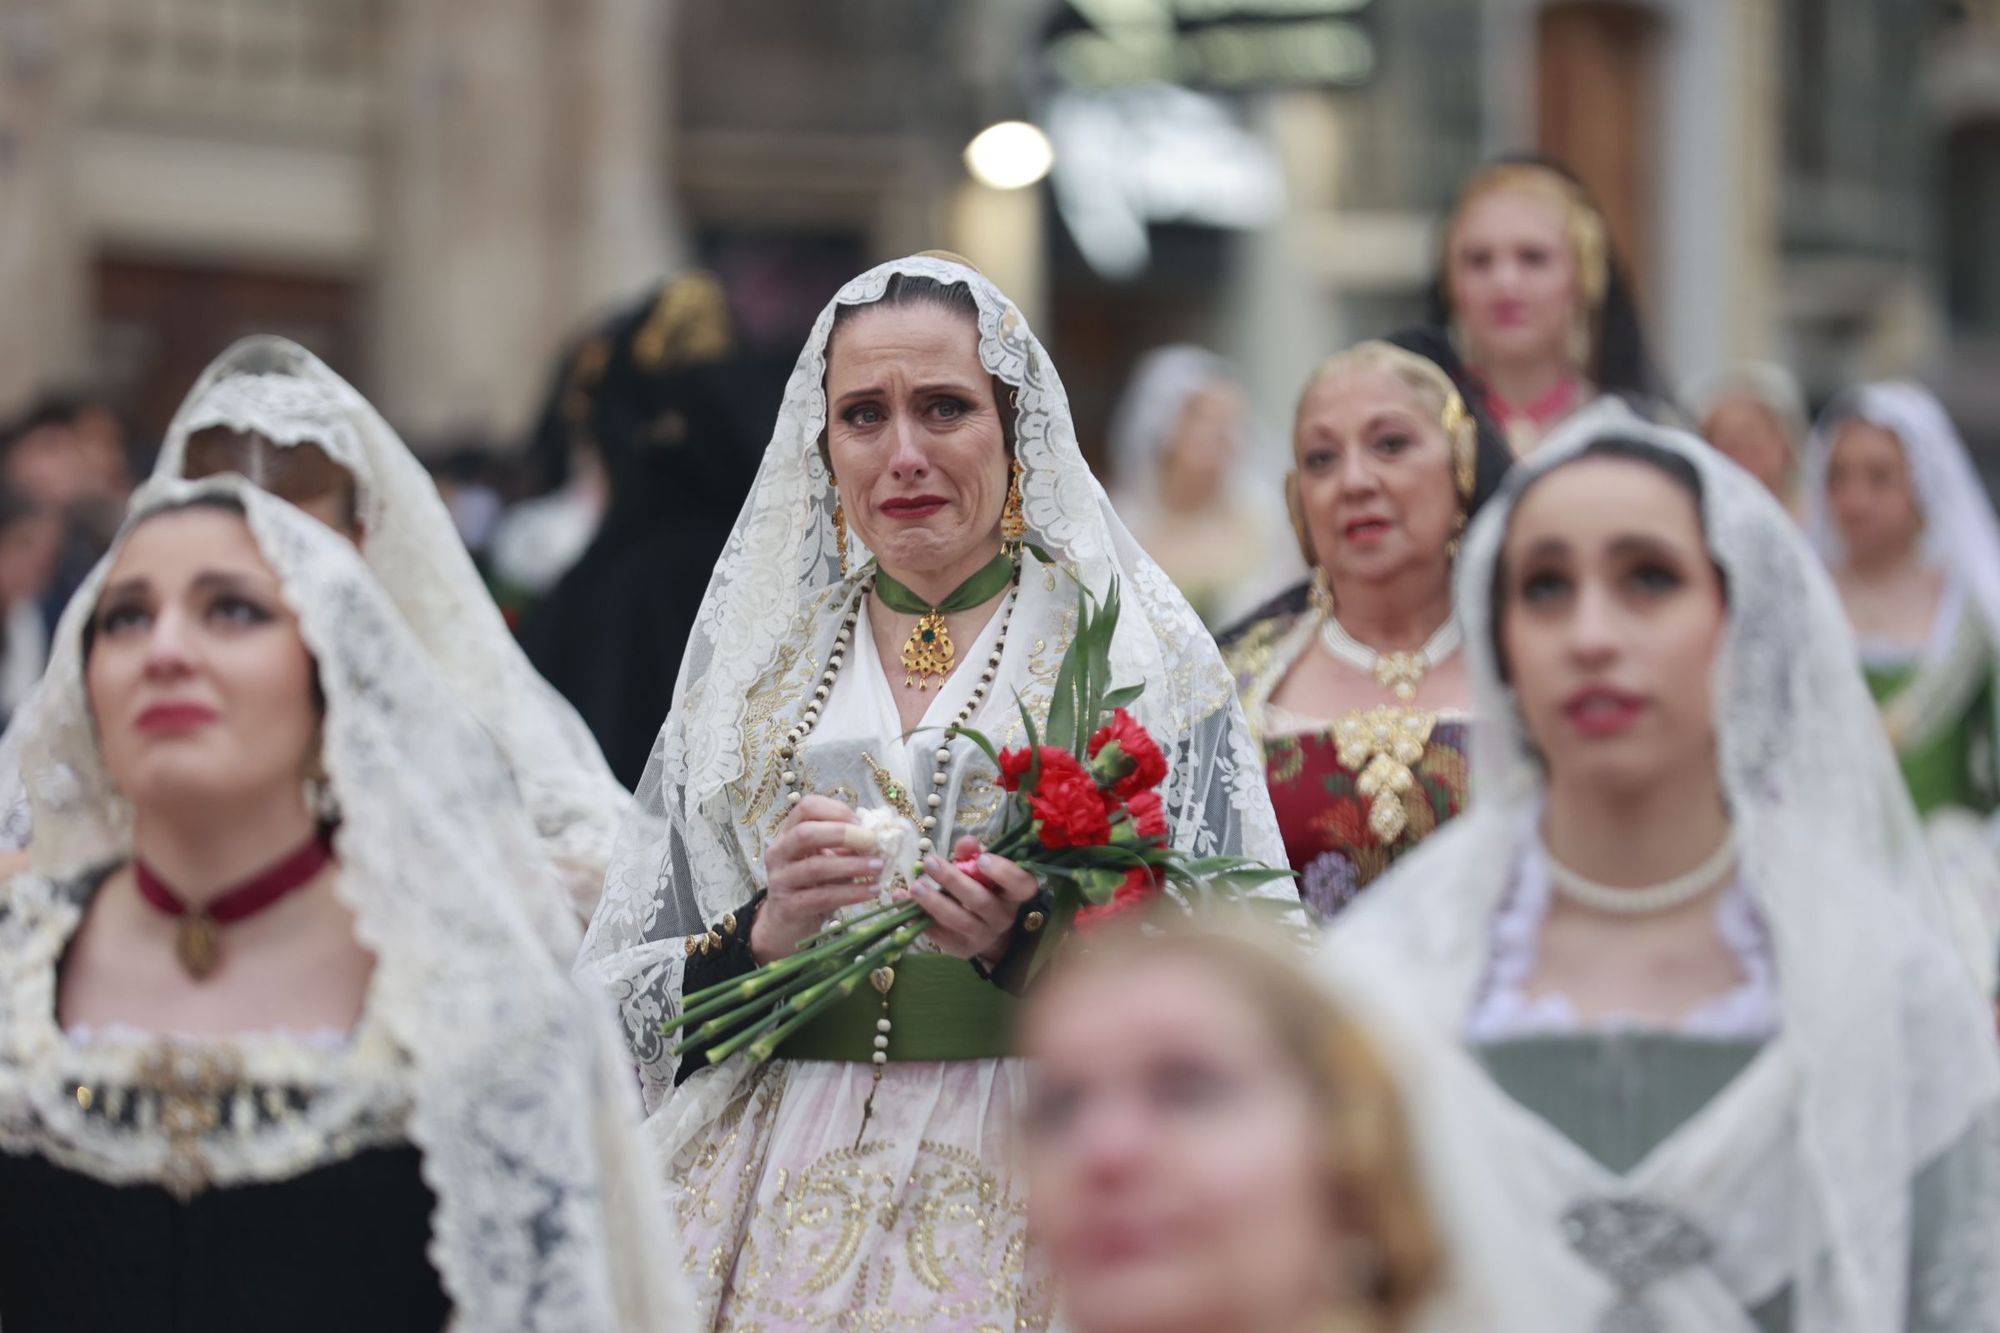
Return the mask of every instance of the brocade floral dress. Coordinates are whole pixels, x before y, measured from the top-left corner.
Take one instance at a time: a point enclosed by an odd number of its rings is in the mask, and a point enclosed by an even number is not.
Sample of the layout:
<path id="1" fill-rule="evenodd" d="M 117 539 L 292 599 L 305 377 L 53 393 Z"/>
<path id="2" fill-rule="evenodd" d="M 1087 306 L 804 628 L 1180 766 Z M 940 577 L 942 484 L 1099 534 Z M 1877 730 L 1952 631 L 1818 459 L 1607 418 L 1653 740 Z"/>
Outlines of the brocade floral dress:
<path id="1" fill-rule="evenodd" d="M 1224 638 L 1222 647 L 1262 754 L 1266 781 L 1290 864 L 1298 876 L 1301 899 L 1318 920 L 1330 920 L 1401 857 L 1465 807 L 1469 719 L 1464 713 L 1400 709 L 1358 710 L 1338 720 L 1307 718 L 1270 702 L 1270 695 L 1314 638 L 1318 619 L 1301 588 L 1281 598 Z"/>

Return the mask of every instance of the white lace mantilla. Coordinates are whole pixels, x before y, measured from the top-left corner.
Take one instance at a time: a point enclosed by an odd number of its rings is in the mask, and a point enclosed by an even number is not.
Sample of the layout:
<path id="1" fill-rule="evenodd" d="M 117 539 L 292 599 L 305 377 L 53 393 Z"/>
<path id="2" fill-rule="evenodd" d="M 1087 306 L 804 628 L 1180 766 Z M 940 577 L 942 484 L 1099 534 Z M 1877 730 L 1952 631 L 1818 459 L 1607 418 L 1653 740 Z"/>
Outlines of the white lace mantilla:
<path id="1" fill-rule="evenodd" d="M 164 507 L 224 496 L 244 509 L 251 533 L 295 614 L 325 701 L 320 757 L 340 810 L 335 891 L 354 917 L 356 940 L 375 957 L 366 1022 L 343 1058 L 253 1039 L 204 1052 L 184 1045 L 158 1073 L 169 1093 L 143 1094 L 130 1048 L 65 1046 L 53 1020 L 53 962 L 78 910 L 48 889 L 131 859 L 131 813 L 102 763 L 84 683 L 82 637 L 123 536 L 66 610 L 22 746 L 33 804 L 37 874 L 16 881 L 0 957 L 0 1039 L 18 1060 L 0 1071 L 7 1123 L 61 1130 L 68 1160 L 146 1176 L 164 1170 L 174 1150 L 164 1122 L 138 1126 L 128 1142 L 111 1110 L 143 1114 L 149 1100 L 232 1079 L 260 1085 L 253 1098 L 228 1097 L 229 1131 L 188 1144 L 216 1180 L 280 1170 L 330 1142 L 406 1132 L 436 1198 L 431 1255 L 463 1331 L 680 1329 L 687 1312 L 675 1274 L 655 1266 L 673 1234 L 651 1185 L 658 1169 L 640 1139 L 628 1067 L 600 1002 L 580 994 L 548 949 L 564 907 L 547 883 L 540 844 L 501 748 L 463 703 L 349 543 L 303 513 L 232 476 L 194 484 L 156 479 L 136 499 L 127 532 Z"/>
<path id="2" fill-rule="evenodd" d="M 630 802 L 579 715 L 531 666 L 485 587 L 430 476 L 385 420 L 358 392 L 311 354 L 284 339 L 262 336 L 239 341 L 216 359 L 197 382 L 166 432 L 154 476 L 183 476 L 189 437 L 215 426 L 262 435 L 278 446 L 315 443 L 355 478 L 363 527 L 363 556 L 458 697 L 491 732 L 504 750 L 576 918 L 587 919 L 596 901 L 616 833 Z M 565 960 L 575 949 L 576 930 L 567 923 L 551 940 Z"/>
<path id="3" fill-rule="evenodd" d="M 793 372 L 761 469 L 716 567 L 686 650 L 673 704 L 637 793 L 639 810 L 624 830 L 578 968 L 617 1000 L 644 1080 L 654 1139 L 669 1160 L 720 1130 L 764 1077 L 741 1056 L 696 1074 L 678 1090 L 659 1024 L 679 1010 L 687 936 L 741 906 L 761 885 L 764 844 L 783 815 L 778 747 L 816 689 L 870 553 L 850 542 L 851 576 L 840 571 L 832 520 L 836 492 L 816 444 L 826 424 L 826 352 L 837 309 L 878 301 L 897 273 L 967 286 L 978 307 L 979 354 L 986 368 L 1012 390 L 1028 540 L 1050 554 L 1053 566 L 1028 557 L 1009 627 L 1007 655 L 978 723 L 1004 736 L 1012 732 L 1015 693 L 1041 712 L 1073 629 L 1079 583 L 1101 597 L 1117 579 L 1124 607 L 1111 652 L 1116 682 L 1147 686 L 1135 711 L 1168 750 L 1170 773 L 1162 793 L 1174 845 L 1199 854 L 1242 854 L 1282 866 L 1284 853 L 1257 758 L 1221 656 L 1193 610 L 1120 524 L 1078 448 L 1062 383 L 1018 310 L 980 274 L 947 260 L 912 256 L 856 277 L 822 312 Z M 859 805 L 881 805 L 860 752 L 883 759 L 899 745 L 892 725 L 872 749 L 850 737 L 808 758 L 815 788 Z M 947 832 L 981 828 L 998 813 L 991 764 L 962 739 L 950 747 Z M 839 685 L 859 668 L 851 657 Z"/>
<path id="4" fill-rule="evenodd" d="M 1472 1140 L 1465 1153 L 1498 1169 L 1507 1202 L 1483 1230 L 1519 1242 L 1514 1281 L 1554 1302 L 1549 1328 L 1591 1327 L 1617 1295 L 1572 1248 L 1563 1210 L 1606 1198 L 1654 1201 L 1727 1229 L 1729 1244 L 1660 1285 L 1656 1328 L 1677 1333 L 1749 1328 L 1742 1298 L 1789 1282 L 1794 1328 L 1859 1333 L 1905 1328 L 1911 1290 L 1982 1291 L 2000 1244 L 2000 1203 L 1988 1201 L 1959 1215 L 1935 1264 L 1911 1272 L 1925 1220 L 1912 1205 L 1919 1177 L 1947 1151 L 1968 1151 L 1967 1169 L 1994 1170 L 1990 1126 L 2000 1115 L 2000 1076 L 1989 1004 L 1949 950 L 1947 900 L 1934 878 L 1923 835 L 1856 662 L 1854 644 L 1832 584 L 1786 514 L 1762 487 L 1698 439 L 1605 405 L 1576 416 L 1515 470 L 1467 534 L 1456 577 L 1474 693 L 1472 807 L 1400 862 L 1328 934 L 1328 965 L 1402 1017 L 1457 1048 L 1492 960 L 1495 924 L 1545 792 L 1544 772 L 1496 662 L 1492 596 L 1502 542 L 1522 491 L 1600 439 L 1637 440 L 1688 462 L 1699 479 L 1704 536 L 1728 586 L 1729 618 L 1713 679 L 1720 775 L 1735 827 L 1742 884 L 1769 932 L 1781 1030 L 1756 1081 L 1734 1088 L 1627 1177 L 1608 1179 L 1577 1149 L 1499 1093 L 1475 1063 L 1453 1050 L 1460 1075 L 1446 1075 L 1429 1095 L 1450 1099 L 1454 1130 Z M 2000 1302 L 1983 1296 L 1947 1327 L 1970 1333 L 2000 1331 Z"/>

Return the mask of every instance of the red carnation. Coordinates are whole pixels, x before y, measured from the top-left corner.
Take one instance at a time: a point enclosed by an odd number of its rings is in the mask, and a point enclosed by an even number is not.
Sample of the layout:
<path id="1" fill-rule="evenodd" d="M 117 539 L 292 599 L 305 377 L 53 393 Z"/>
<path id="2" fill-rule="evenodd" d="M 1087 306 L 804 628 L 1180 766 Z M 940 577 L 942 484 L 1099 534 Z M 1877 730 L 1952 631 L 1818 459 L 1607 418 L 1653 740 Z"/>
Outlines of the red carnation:
<path id="1" fill-rule="evenodd" d="M 1136 831 L 1140 837 L 1165 840 L 1168 835 L 1168 827 L 1162 801 L 1157 791 L 1148 790 L 1137 793 L 1127 801 L 1127 809 L 1133 821 Z"/>
<path id="2" fill-rule="evenodd" d="M 1167 776 L 1167 763 L 1164 755 L 1148 731 L 1123 708 L 1114 711 L 1112 721 L 1097 731 L 1090 740 L 1088 752 L 1094 761 L 1103 760 L 1098 766 L 1101 775 L 1118 796 L 1128 799 L 1138 793 L 1156 788 Z M 1109 755 L 1105 753 L 1108 747 L 1116 747 Z"/>
<path id="3" fill-rule="evenodd" d="M 1001 786 L 1009 792 L 1018 791 L 1025 780 L 1033 761 L 1033 752 L 1026 747 L 1001 751 L 998 756 Z M 1039 748 L 1044 774 L 1051 764 L 1067 762 L 1070 767 L 1081 769 L 1068 751 L 1046 745 Z"/>
<path id="4" fill-rule="evenodd" d="M 1044 755 L 1038 790 L 1029 796 L 1030 811 L 1039 824 L 1040 840 L 1050 849 L 1106 845 L 1111 831 L 1105 800 L 1089 773 L 1070 755 L 1059 751 Z"/>
<path id="5" fill-rule="evenodd" d="M 1111 919 L 1143 911 L 1160 894 L 1159 883 L 1147 869 L 1135 867 L 1127 871 L 1123 882 L 1108 903 L 1083 907 L 1075 915 L 1074 924 L 1079 927 L 1090 927 Z"/>

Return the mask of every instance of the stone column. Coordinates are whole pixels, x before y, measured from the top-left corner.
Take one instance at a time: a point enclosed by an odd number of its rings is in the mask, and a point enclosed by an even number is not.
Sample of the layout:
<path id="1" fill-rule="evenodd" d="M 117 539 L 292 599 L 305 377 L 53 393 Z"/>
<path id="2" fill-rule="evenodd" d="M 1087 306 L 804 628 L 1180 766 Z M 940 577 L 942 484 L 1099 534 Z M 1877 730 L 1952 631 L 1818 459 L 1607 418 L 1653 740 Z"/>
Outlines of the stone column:
<path id="1" fill-rule="evenodd" d="M 88 246 L 74 221 L 72 178 L 77 46 L 69 0 L 10 0 L 0 11 L 0 414 L 18 411 L 37 391 L 78 374 L 87 364 Z"/>
<path id="2" fill-rule="evenodd" d="M 674 6 L 666 0 L 572 0 L 565 8 L 569 47 L 558 113 L 564 116 L 563 152 L 567 264 L 557 312 L 570 324 L 623 300 L 688 261 L 688 249 L 668 192 L 670 177 L 671 79 L 678 58 L 673 44 Z"/>
<path id="3" fill-rule="evenodd" d="M 375 377 L 394 420 L 419 439 L 466 429 L 516 443 L 540 403 L 558 346 L 584 318 L 659 279 L 680 257 L 682 248 L 666 188 L 670 6 L 651 0 L 403 0 L 391 7 L 383 206 L 386 218 Z"/>
<path id="4" fill-rule="evenodd" d="M 389 8 L 383 203 L 386 221 L 376 311 L 375 376 L 383 406 L 399 427 L 419 440 L 463 429 L 511 435 L 523 430 L 540 394 L 546 368 L 555 254 L 550 180 L 551 98 L 549 8 L 544 0 L 405 0 Z"/>

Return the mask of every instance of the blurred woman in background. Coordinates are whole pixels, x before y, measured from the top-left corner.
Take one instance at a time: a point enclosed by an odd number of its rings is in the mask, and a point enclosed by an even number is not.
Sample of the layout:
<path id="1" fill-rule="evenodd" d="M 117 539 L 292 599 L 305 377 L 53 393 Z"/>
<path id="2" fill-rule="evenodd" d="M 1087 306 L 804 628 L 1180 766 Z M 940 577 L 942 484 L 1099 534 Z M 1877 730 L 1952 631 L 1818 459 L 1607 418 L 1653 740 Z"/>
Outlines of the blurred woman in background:
<path id="1" fill-rule="evenodd" d="M 1750 362 L 1733 366 L 1696 384 L 1687 395 L 1686 406 L 1701 435 L 1767 487 L 1789 511 L 1798 514 L 1801 503 L 1799 477 L 1808 430 L 1805 400 L 1795 379 L 1781 367 L 1767 363 Z"/>
<path id="2" fill-rule="evenodd" d="M 384 419 L 360 394 L 311 354 L 282 338 L 254 337 L 235 344 L 208 367 L 169 426 L 154 475 L 191 478 L 235 472 L 320 519 L 354 543 L 442 674 L 500 743 L 508 757 L 575 916 L 586 920 L 600 890 L 619 822 L 632 803 L 574 709 L 535 672 L 499 613 L 428 473 Z"/>
<path id="3" fill-rule="evenodd" d="M 1524 156 L 1503 158 L 1476 171 L 1465 183 L 1446 220 L 1441 266 L 1433 288 L 1431 319 L 1449 333 L 1460 355 L 1481 379 L 1488 408 L 1518 456 L 1530 453 L 1551 430 L 1602 393 L 1650 402 L 1657 392 L 1632 291 L 1612 245 L 1604 215 L 1570 171 L 1549 160 Z"/>
<path id="4" fill-rule="evenodd" d="M 1452 560 L 1467 519 L 1504 470 L 1508 452 L 1492 427 L 1473 415 L 1448 374 L 1435 360 L 1387 342 L 1371 340 L 1328 359 L 1312 376 L 1298 405 L 1287 494 L 1301 551 L 1313 571 L 1310 579 L 1223 637 L 1224 649 L 1262 751 L 1265 775 L 1304 903 L 1320 918 L 1330 918 L 1404 853 L 1460 810 L 1465 795 L 1468 698 L 1451 595 Z"/>
<path id="5" fill-rule="evenodd" d="M 1995 706 L 1996 649 L 2000 641 L 2000 526 L 1979 473 L 1942 406 L 1929 391 L 1909 381 L 1868 385 L 1836 401 L 1822 419 L 1808 450 L 1806 496 L 1812 534 L 1829 568 L 1860 647 L 1861 664 L 1942 868 L 1983 916 L 1965 944 L 1991 973 L 2000 932 L 2000 814 L 2000 712 Z"/>
<path id="6" fill-rule="evenodd" d="M 1138 362 L 1111 423 L 1112 505 L 1140 545 L 1159 563 L 1208 626 L 1218 628 L 1234 621 L 1296 576 L 1297 562 L 1283 537 L 1278 508 L 1264 498 L 1254 446 L 1254 418 L 1233 370 L 1217 356 L 1192 345 L 1173 345 L 1150 351 Z"/>

